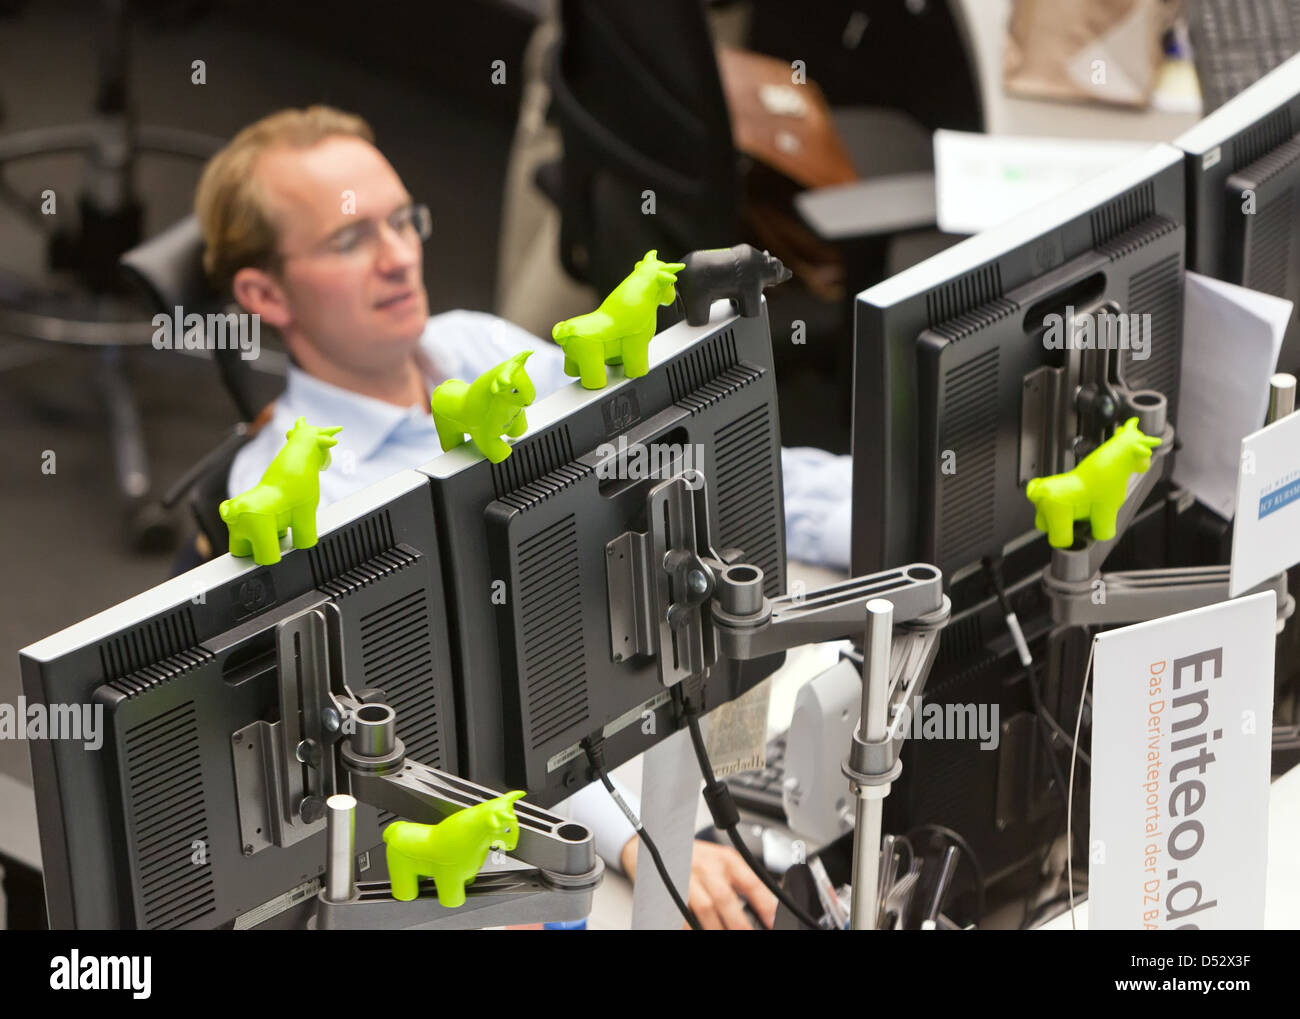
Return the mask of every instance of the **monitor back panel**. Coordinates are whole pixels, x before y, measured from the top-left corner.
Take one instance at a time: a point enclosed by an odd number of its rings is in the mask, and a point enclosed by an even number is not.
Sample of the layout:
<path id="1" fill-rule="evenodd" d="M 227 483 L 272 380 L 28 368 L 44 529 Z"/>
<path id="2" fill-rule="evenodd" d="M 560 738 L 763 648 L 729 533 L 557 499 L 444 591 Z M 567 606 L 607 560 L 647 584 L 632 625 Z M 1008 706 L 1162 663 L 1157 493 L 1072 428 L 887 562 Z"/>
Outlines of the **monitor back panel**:
<path id="1" fill-rule="evenodd" d="M 1252 289 L 1300 304 L 1300 135 L 1287 141 L 1264 156 L 1229 176 L 1225 184 L 1225 206 L 1227 210 L 1226 277 Z M 1279 357 L 1278 371 L 1300 371 L 1300 330 L 1293 310 Z"/>
<path id="2" fill-rule="evenodd" d="M 708 479 L 710 536 L 715 550 L 738 549 L 764 572 L 764 592 L 771 598 L 785 591 L 785 552 L 779 447 L 780 437 L 766 313 L 760 319 L 735 318 L 713 328 L 679 325 L 654 338 L 650 374 L 590 393 L 574 385 L 529 409 L 530 431 L 497 466 L 463 447 L 424 467 L 434 479 L 435 506 L 445 540 L 448 599 L 455 613 L 463 774 L 474 782 L 526 790 L 543 805 L 562 799 L 590 780 L 579 741 L 592 734 L 605 735 L 610 768 L 640 753 L 674 730 L 668 696 L 652 656 L 626 656 L 612 646 L 606 544 L 630 529 L 646 531 L 645 497 L 661 476 L 641 477 L 633 463 L 639 449 L 688 448 Z M 707 708 L 736 695 L 776 667 L 779 658 L 734 669 L 716 668 L 701 692 Z"/>
<path id="3" fill-rule="evenodd" d="M 1162 389 L 1176 408 L 1180 362 L 1184 200 L 1183 153 L 1169 146 L 1156 146 L 1147 154 L 1009 222 L 963 242 L 858 295 L 855 321 L 852 573 L 863 574 L 918 560 L 936 562 L 949 580 L 951 572 L 1026 535 L 1033 525 L 1019 480 L 1023 375 L 1053 354 L 1029 330 L 1024 318 L 1041 297 L 1044 281 L 1070 297 L 1070 281 L 1101 275 L 1101 293 L 1125 311 L 1151 314 L 1151 354 L 1144 362 L 1124 357 L 1129 385 Z"/>
<path id="4" fill-rule="evenodd" d="M 1173 143 L 1184 152 L 1188 211 L 1188 269 L 1300 303 L 1300 203 L 1295 196 L 1297 136 L 1300 131 L 1300 57 L 1292 57 L 1200 121 Z M 1279 371 L 1300 371 L 1300 331 L 1293 313 L 1279 359 Z"/>
<path id="5" fill-rule="evenodd" d="M 921 559 L 937 564 L 947 577 L 988 555 L 995 556 L 1034 533 L 1034 508 L 1023 493 L 1028 479 L 1048 473 L 1027 445 L 1024 403 L 1029 400 L 1030 375 L 1043 366 L 1059 367 L 1065 355 L 1056 345 L 1060 332 L 1048 342 L 1045 315 L 1062 322 L 1068 309 L 1106 303 L 1130 318 L 1124 338 L 1137 344 L 1119 352 L 1120 376 L 1133 389 L 1156 389 L 1168 397 L 1171 417 L 1176 419 L 1181 350 L 1183 275 L 1183 230 L 1178 223 L 1159 217 L 1146 218 L 1106 243 L 1030 283 L 923 332 L 919 344 L 920 441 L 919 502 L 922 512 Z M 1145 339 L 1131 332 L 1142 328 Z"/>
<path id="6" fill-rule="evenodd" d="M 398 732 L 412 757 L 436 767 L 450 767 L 456 759 L 454 708 L 438 552 L 426 477 L 409 470 L 322 513 L 320 542 L 264 568 L 225 556 L 24 650 L 21 661 L 26 697 L 51 705 L 93 704 L 103 711 L 105 742 L 98 751 L 70 741 L 32 741 L 31 748 L 51 926 L 86 928 L 203 928 L 257 924 L 312 896 L 325 862 L 324 823 L 288 848 L 274 846 L 258 798 L 238 793 L 249 772 L 237 756 L 258 753 L 250 740 L 236 737 L 252 723 L 279 717 L 276 623 L 314 606 L 337 614 L 344 673 L 350 688 L 382 688 L 397 713 Z M 357 853 L 374 868 L 368 877 L 385 873 L 379 830 L 390 818 L 363 804 L 357 809 Z"/>

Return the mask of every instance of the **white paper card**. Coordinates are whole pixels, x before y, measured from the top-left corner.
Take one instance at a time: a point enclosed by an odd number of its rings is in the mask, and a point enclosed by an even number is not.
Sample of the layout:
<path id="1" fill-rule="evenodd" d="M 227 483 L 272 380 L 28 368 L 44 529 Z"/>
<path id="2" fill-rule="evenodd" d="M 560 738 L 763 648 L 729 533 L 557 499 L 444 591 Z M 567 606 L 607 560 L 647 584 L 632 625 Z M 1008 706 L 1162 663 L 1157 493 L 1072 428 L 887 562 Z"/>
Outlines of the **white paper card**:
<path id="1" fill-rule="evenodd" d="M 1175 461 L 1173 481 L 1226 520 L 1234 513 L 1241 440 L 1261 426 L 1267 414 L 1269 378 L 1273 375 L 1292 308 L 1291 302 L 1190 272 L 1186 273 L 1182 362 L 1177 425 L 1181 445 Z"/>
<path id="2" fill-rule="evenodd" d="M 1276 595 L 1268 591 L 1100 634 L 1095 643 L 1092 739 L 1089 916 L 1091 929 L 1261 929 L 1264 923 Z"/>
<path id="3" fill-rule="evenodd" d="M 1240 444 L 1238 485 L 1235 497 L 1236 509 L 1230 571 L 1229 595 L 1234 597 L 1300 561 L 1300 414 L 1292 414 L 1242 439 Z"/>
<path id="4" fill-rule="evenodd" d="M 1058 195 L 1151 149 L 1150 142 L 1140 142 L 1040 137 L 1012 137 L 940 129 L 934 133 L 933 142 L 936 178 L 937 223 L 944 233 L 976 234 Z"/>

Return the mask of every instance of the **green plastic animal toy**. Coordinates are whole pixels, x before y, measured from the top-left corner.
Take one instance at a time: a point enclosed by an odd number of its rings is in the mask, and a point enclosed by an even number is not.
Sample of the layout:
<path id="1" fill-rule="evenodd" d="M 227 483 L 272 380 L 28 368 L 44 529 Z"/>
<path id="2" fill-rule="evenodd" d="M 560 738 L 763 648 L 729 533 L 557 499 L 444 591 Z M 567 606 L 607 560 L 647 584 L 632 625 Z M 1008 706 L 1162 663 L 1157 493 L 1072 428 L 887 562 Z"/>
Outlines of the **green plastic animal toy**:
<path id="1" fill-rule="evenodd" d="M 252 556 L 258 565 L 273 565 L 281 560 L 279 541 L 291 527 L 293 548 L 306 549 L 317 543 L 316 515 L 320 496 L 319 473 L 330 465 L 329 449 L 336 444 L 341 427 L 313 427 L 300 416 L 286 435 L 287 443 L 270 464 L 258 484 L 251 489 L 219 504 L 219 515 L 229 529 L 229 553 L 238 557 Z"/>
<path id="2" fill-rule="evenodd" d="M 658 260 L 656 251 L 652 249 L 594 311 L 556 324 L 551 335 L 565 351 L 564 372 L 571 376 L 580 376 L 583 388 L 602 389 L 607 381 L 605 366 L 623 363 L 626 378 L 643 377 L 649 370 L 648 348 L 656 327 L 656 307 L 671 305 L 676 299 L 676 274 L 685 268 L 685 263 L 669 263 Z"/>
<path id="3" fill-rule="evenodd" d="M 1160 438 L 1144 435 L 1138 428 L 1138 418 L 1132 417 L 1116 430 L 1113 436 L 1088 455 L 1071 471 L 1029 481 L 1025 493 L 1036 509 L 1035 525 L 1038 530 L 1047 532 L 1050 546 L 1060 548 L 1073 545 L 1073 525 L 1076 520 L 1089 519 L 1092 537 L 1101 542 L 1115 537 L 1117 514 L 1126 497 L 1129 477 L 1134 473 L 1144 473 L 1149 467 L 1153 448 L 1161 444 Z"/>
<path id="4" fill-rule="evenodd" d="M 525 371 L 525 361 L 534 352 L 528 349 L 482 374 L 471 384 L 452 378 L 435 388 L 431 398 L 431 409 L 441 446 L 444 452 L 463 444 L 466 433 L 481 452 L 493 463 L 500 463 L 510 455 L 512 447 L 501 438 L 502 433 L 516 439 L 525 433 L 527 426 L 524 408 L 535 400 L 535 387 Z"/>
<path id="5" fill-rule="evenodd" d="M 466 899 L 465 886 L 473 883 L 491 848 L 498 847 L 512 852 L 517 846 L 519 835 L 518 820 L 513 807 L 514 802 L 526 794 L 522 791 L 514 791 L 457 812 L 435 825 L 398 821 L 384 828 L 383 836 L 393 897 L 401 902 L 417 899 L 419 877 L 432 877 L 441 906 L 453 908 L 463 905 Z"/>

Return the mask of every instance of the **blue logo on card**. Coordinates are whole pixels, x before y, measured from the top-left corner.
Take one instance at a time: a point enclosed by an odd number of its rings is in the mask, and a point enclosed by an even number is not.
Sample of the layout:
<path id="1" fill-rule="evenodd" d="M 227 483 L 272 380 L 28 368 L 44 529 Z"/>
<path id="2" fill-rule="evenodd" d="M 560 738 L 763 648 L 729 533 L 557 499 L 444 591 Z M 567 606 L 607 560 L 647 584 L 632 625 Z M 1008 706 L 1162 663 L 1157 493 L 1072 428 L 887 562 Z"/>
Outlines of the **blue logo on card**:
<path id="1" fill-rule="evenodd" d="M 1285 506 L 1300 499 L 1300 477 L 1293 474 L 1283 478 L 1274 488 L 1260 496 L 1258 518 L 1262 518 L 1281 509 Z"/>

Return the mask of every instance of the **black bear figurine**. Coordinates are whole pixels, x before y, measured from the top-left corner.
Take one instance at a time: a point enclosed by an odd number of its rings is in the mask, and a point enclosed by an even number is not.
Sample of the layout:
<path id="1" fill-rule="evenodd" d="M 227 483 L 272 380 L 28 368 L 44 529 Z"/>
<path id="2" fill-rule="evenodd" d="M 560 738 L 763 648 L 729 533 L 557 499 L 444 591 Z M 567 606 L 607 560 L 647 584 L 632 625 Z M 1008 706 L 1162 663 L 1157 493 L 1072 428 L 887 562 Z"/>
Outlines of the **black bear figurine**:
<path id="1" fill-rule="evenodd" d="M 745 318 L 759 315 L 762 292 L 766 287 L 786 281 L 792 273 L 776 258 L 747 244 L 740 244 L 729 248 L 699 250 L 689 253 L 681 260 L 685 266 L 677 275 L 677 292 L 683 303 L 688 325 L 707 325 L 711 303 L 721 298 L 729 298 Z"/>

